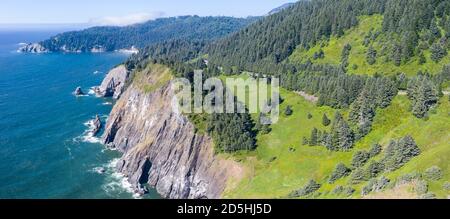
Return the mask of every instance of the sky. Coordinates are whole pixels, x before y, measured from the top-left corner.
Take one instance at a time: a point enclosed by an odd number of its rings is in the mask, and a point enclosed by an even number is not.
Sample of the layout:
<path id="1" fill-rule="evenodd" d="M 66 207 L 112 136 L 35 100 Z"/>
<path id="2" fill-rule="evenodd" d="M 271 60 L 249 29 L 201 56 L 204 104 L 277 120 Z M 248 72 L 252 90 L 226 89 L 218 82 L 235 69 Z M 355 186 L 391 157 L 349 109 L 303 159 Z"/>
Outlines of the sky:
<path id="1" fill-rule="evenodd" d="M 167 17 L 184 15 L 217 16 L 221 15 L 238 17 L 257 16 L 266 14 L 271 10 L 286 3 L 296 1 L 294 0 L 38 0 L 2 0 L 0 4 L 0 25 L 15 24 L 80 24 L 103 25 L 116 25 L 121 26 L 144 21 L 161 17 Z"/>

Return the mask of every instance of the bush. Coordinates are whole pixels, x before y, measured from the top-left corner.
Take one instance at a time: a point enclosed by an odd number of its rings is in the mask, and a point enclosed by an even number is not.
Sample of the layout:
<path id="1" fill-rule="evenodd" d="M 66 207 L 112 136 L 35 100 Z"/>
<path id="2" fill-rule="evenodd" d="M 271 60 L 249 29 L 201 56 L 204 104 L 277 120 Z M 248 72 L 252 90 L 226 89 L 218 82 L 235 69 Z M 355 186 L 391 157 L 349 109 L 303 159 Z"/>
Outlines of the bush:
<path id="1" fill-rule="evenodd" d="M 367 169 L 366 173 L 367 173 L 368 178 L 371 178 L 379 176 L 377 175 L 383 172 L 384 168 L 384 164 L 379 162 L 374 161 L 372 162 L 371 162 Z"/>
<path id="2" fill-rule="evenodd" d="M 352 184 L 357 184 L 361 182 L 366 180 L 366 173 L 364 169 L 360 168 L 359 168 L 355 170 L 354 170 L 351 175 L 351 179 L 350 179 Z"/>
<path id="3" fill-rule="evenodd" d="M 359 151 L 355 153 L 352 159 L 352 166 L 356 168 L 364 166 L 364 165 L 369 159 L 370 158 L 369 153 L 368 153 L 365 151 Z"/>
<path id="4" fill-rule="evenodd" d="M 369 157 L 371 157 L 371 158 L 376 156 L 381 153 L 382 149 L 382 146 L 379 144 L 377 143 L 373 145 L 371 149 L 370 149 L 368 153 L 369 153 Z"/>
<path id="5" fill-rule="evenodd" d="M 436 199 L 436 195 L 433 193 L 429 192 L 429 193 L 424 194 L 419 197 L 422 199 Z"/>
<path id="6" fill-rule="evenodd" d="M 307 117 L 308 119 L 312 119 L 313 117 L 311 113 L 308 113 Z"/>
<path id="7" fill-rule="evenodd" d="M 336 167 L 331 176 L 329 180 L 330 183 L 334 183 L 335 181 L 339 179 L 347 176 L 350 175 L 351 171 L 350 169 L 346 167 L 343 163 L 338 163 Z"/>
<path id="8" fill-rule="evenodd" d="M 447 182 L 443 184 L 443 189 L 449 191 L 450 191 L 450 182 Z"/>
<path id="9" fill-rule="evenodd" d="M 387 188 L 390 182 L 391 181 L 387 178 L 383 176 L 379 179 L 372 179 L 368 182 L 366 186 L 363 187 L 362 191 L 362 195 L 367 195 L 372 192 L 377 192 L 381 191 L 386 188 Z"/>
<path id="10" fill-rule="evenodd" d="M 284 113 L 286 116 L 289 116 L 293 114 L 293 109 L 292 111 L 291 106 L 287 106 Z"/>
<path id="11" fill-rule="evenodd" d="M 332 192 L 333 193 L 337 195 L 345 195 L 347 197 L 351 196 L 355 191 L 355 189 L 351 187 L 345 187 L 340 185 L 340 186 L 335 187 Z"/>
<path id="12" fill-rule="evenodd" d="M 418 195 L 422 195 L 427 193 L 428 191 L 428 183 L 424 180 L 421 180 L 417 181 L 417 182 L 415 186 L 415 190 Z"/>
<path id="13" fill-rule="evenodd" d="M 338 186 L 337 186 L 333 189 L 332 193 L 339 195 L 340 194 L 344 191 L 344 187 L 340 185 Z"/>
<path id="14" fill-rule="evenodd" d="M 398 183 L 401 184 L 409 183 L 413 181 L 414 180 L 419 179 L 421 178 L 421 174 L 416 172 L 412 172 L 414 173 L 409 173 L 401 176 L 399 177 L 398 178 Z"/>
<path id="15" fill-rule="evenodd" d="M 430 180 L 434 180 L 436 181 L 441 179 L 442 177 L 442 170 L 437 166 L 432 166 L 426 170 L 424 174 L 425 178 Z"/>
<path id="16" fill-rule="evenodd" d="M 310 180 L 307 185 L 306 185 L 302 188 L 293 192 L 288 196 L 291 197 L 300 197 L 308 195 L 315 192 L 316 191 L 322 186 L 315 181 L 314 180 Z"/>

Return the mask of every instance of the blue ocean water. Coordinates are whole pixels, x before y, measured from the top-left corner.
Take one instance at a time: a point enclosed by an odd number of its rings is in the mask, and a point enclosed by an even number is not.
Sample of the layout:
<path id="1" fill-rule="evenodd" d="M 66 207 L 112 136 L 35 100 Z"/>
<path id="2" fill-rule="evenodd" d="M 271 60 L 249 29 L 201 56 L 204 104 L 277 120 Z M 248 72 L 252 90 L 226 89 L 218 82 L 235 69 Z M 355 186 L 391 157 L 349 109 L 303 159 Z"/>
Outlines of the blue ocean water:
<path id="1" fill-rule="evenodd" d="M 116 152 L 107 150 L 94 138 L 89 136 L 88 122 L 98 114 L 105 121 L 112 107 L 112 100 L 97 98 L 92 95 L 76 97 L 71 94 L 78 85 L 86 92 L 92 87 L 99 84 L 109 69 L 125 60 L 128 56 L 118 53 L 90 54 L 23 54 L 15 52 L 20 42 L 34 42 L 47 38 L 55 33 L 41 31 L 23 32 L 0 32 L 0 199 L 5 198 L 133 198 L 134 196 L 123 177 L 113 171 L 114 163 L 120 155 Z M 150 194 L 150 198 L 157 196 Z"/>

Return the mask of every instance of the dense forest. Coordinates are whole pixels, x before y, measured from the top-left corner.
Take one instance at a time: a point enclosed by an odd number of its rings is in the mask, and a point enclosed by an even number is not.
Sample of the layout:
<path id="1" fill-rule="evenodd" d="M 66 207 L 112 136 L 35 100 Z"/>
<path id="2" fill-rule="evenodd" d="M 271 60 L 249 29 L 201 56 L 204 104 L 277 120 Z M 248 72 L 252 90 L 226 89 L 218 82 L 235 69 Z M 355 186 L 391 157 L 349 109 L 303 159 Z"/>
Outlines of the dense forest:
<path id="1" fill-rule="evenodd" d="M 162 18 L 146 22 L 146 23 L 122 27 L 95 27 L 79 31 L 66 32 L 53 37 L 40 43 L 42 46 L 51 51 L 89 52 L 93 49 L 100 49 L 106 51 L 111 51 L 130 48 L 134 46 L 138 48 L 142 48 L 151 44 L 171 40 L 181 39 L 188 40 L 209 40 L 218 38 L 233 32 L 253 22 L 259 18 L 255 17 L 243 18 L 220 17 L 179 16 L 181 17 Z"/>

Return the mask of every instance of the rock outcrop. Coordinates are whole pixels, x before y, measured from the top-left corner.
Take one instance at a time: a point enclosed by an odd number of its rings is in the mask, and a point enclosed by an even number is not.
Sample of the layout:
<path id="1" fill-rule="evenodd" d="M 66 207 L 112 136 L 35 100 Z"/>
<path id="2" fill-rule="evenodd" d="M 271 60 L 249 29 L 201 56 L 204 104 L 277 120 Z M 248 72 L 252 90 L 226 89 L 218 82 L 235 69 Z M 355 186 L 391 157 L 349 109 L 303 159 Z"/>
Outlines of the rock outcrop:
<path id="1" fill-rule="evenodd" d="M 50 51 L 41 45 L 42 44 L 36 43 L 31 43 L 29 44 L 28 44 L 19 48 L 18 51 L 18 52 L 33 53 L 46 53 Z"/>
<path id="2" fill-rule="evenodd" d="M 82 87 L 77 87 L 73 93 L 75 96 L 79 96 L 84 95 L 84 93 L 81 88 Z"/>
<path id="3" fill-rule="evenodd" d="M 102 97 L 112 97 L 116 99 L 118 99 L 123 92 L 127 81 L 129 78 L 129 72 L 124 65 L 121 65 L 113 69 L 108 73 L 103 81 L 100 86 L 94 88 L 95 93 L 99 96 Z"/>
<path id="4" fill-rule="evenodd" d="M 93 121 L 92 126 L 93 124 L 92 131 L 92 135 L 95 136 L 99 133 L 102 127 L 102 123 L 100 118 L 97 114 L 95 118 Z"/>
<path id="5" fill-rule="evenodd" d="M 178 111 L 176 99 L 169 83 L 149 93 L 144 92 L 132 83 L 113 108 L 106 125 L 103 140 L 105 144 L 124 153 L 116 168 L 126 176 L 137 192 L 144 193 L 145 189 L 142 185 L 147 184 L 155 188 L 164 198 L 220 198 L 230 179 L 239 180 L 243 174 L 243 169 L 237 162 L 225 159 L 215 155 L 211 138 L 204 134 L 200 134 L 184 115 Z"/>

